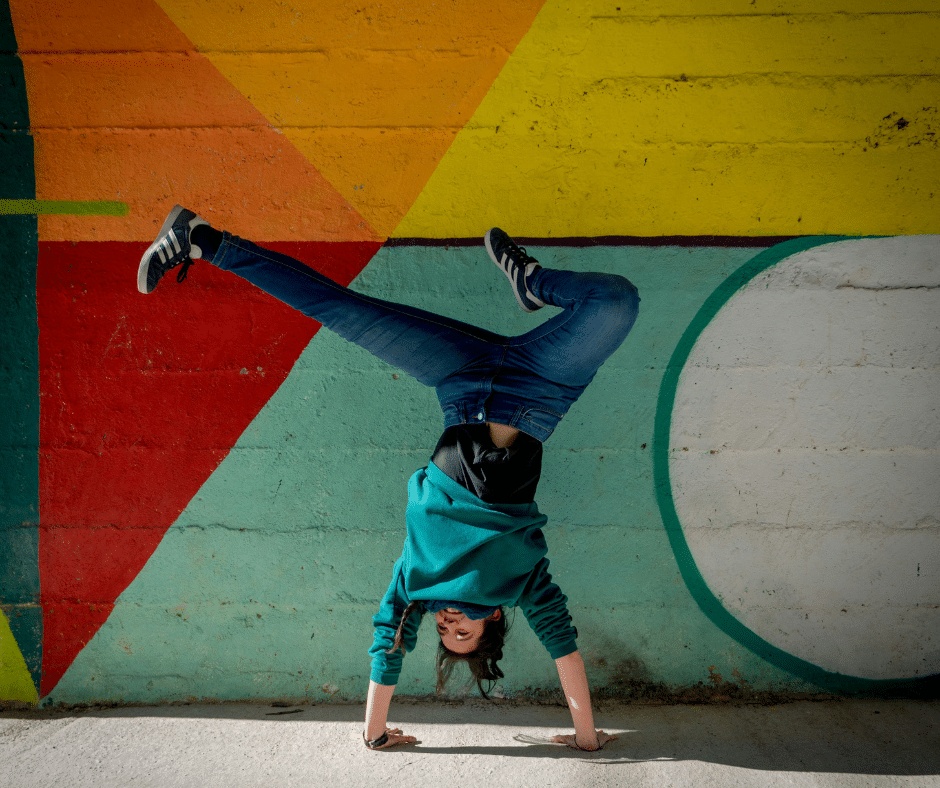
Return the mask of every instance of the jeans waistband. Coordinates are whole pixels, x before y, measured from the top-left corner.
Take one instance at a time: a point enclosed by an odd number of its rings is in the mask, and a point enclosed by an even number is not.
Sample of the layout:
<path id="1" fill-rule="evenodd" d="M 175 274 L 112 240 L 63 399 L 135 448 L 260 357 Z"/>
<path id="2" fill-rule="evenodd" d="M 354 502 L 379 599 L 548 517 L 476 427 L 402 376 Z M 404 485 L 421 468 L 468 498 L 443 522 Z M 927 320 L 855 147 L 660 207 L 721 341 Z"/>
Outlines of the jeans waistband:
<path id="1" fill-rule="evenodd" d="M 547 409 L 544 405 L 528 403 L 503 394 L 492 393 L 485 400 L 463 399 L 452 402 L 440 401 L 444 416 L 445 428 L 462 424 L 491 422 L 509 425 L 543 442 L 546 441 L 565 414 Z"/>

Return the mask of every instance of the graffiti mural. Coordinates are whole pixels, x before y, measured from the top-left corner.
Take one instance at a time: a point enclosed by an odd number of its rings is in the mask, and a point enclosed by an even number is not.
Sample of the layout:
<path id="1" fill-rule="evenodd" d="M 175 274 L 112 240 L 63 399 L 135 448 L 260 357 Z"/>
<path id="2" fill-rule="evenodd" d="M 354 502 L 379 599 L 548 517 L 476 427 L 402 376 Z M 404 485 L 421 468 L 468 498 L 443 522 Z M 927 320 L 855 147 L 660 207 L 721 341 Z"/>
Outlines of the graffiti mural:
<path id="1" fill-rule="evenodd" d="M 492 224 L 513 231 L 546 265 L 627 274 L 644 296 L 638 326 L 547 445 L 542 495 L 556 572 L 571 600 L 594 684 L 618 687 L 640 680 L 677 688 L 719 679 L 755 689 L 854 692 L 908 691 L 939 670 L 937 473 L 938 261 L 936 40 L 940 15 L 915 1 L 857 11 L 832 2 L 657 4 L 526 2 L 399 3 L 132 0 L 118 16 L 107 2 L 0 1 L 0 253 L 5 274 L 2 387 L 14 415 L 0 432 L 5 469 L 0 513 L 0 699 L 36 703 L 268 697 L 360 697 L 367 679 L 368 624 L 401 543 L 404 482 L 436 445 L 436 402 L 430 393 L 238 280 L 205 265 L 151 299 L 133 287 L 137 262 L 173 203 L 189 205 L 217 226 L 294 256 L 346 285 L 515 334 L 537 319 L 508 311 L 479 239 Z M 506 691 L 552 685 L 551 667 L 528 659 L 537 646 L 516 622 Z M 412 693 L 432 692 L 430 642 L 423 642 L 402 678 Z M 883 636 L 871 649 L 858 643 L 873 628 Z"/>

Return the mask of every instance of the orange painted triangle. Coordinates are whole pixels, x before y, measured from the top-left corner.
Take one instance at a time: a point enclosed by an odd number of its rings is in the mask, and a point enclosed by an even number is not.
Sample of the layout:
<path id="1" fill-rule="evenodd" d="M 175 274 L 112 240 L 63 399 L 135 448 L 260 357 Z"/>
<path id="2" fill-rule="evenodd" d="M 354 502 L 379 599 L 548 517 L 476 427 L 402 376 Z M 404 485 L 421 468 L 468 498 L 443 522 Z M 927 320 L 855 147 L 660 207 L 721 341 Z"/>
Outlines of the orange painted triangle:
<path id="1" fill-rule="evenodd" d="M 413 204 L 458 132 L 466 125 L 541 7 L 544 0 L 517 0 L 513 2 L 444 2 L 350 3 L 345 0 L 294 0 L 289 4 L 271 3 L 266 0 L 242 0 L 237 5 L 223 0 L 209 0 L 195 5 L 189 0 L 158 0 L 167 13 L 228 80 L 244 94 L 277 127 L 383 237 L 389 237 Z"/>
<path id="2" fill-rule="evenodd" d="M 52 200 L 117 200 L 130 205 L 127 217 L 40 216 L 40 238 L 44 241 L 151 241 L 170 206 L 178 202 L 196 210 L 217 226 L 257 241 L 380 241 L 376 232 L 297 149 L 288 138 L 271 127 L 265 117 L 218 72 L 152 0 L 129 0 L 117 6 L 107 0 L 58 5 L 53 9 L 38 0 L 11 0 L 10 4 L 26 76 L 35 153 L 37 198 Z"/>

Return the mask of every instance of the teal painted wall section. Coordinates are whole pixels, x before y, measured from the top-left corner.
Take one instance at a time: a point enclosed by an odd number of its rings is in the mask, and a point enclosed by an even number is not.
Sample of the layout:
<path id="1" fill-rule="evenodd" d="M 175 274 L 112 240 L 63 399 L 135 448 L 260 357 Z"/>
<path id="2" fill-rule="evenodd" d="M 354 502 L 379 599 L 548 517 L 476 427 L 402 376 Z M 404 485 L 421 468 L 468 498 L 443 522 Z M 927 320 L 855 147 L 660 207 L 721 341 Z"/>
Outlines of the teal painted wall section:
<path id="1" fill-rule="evenodd" d="M 113 613 L 45 702 L 124 701 L 257 697 L 362 698 L 367 684 L 371 620 L 403 542 L 406 481 L 412 472 L 425 464 L 439 436 L 441 418 L 433 392 L 325 331 L 316 335 L 284 383 L 174 525 L 139 576 L 118 600 Z M 547 265 L 622 273 L 638 284 L 643 301 L 636 328 L 548 441 L 538 503 L 549 518 L 548 538 L 553 575 L 568 595 L 594 686 L 628 689 L 632 682 L 662 682 L 673 688 L 725 680 L 754 689 L 813 690 L 802 679 L 772 666 L 711 625 L 685 587 L 660 516 L 654 491 L 652 447 L 656 403 L 665 367 L 684 330 L 712 290 L 760 250 L 743 248 L 556 247 L 530 250 Z M 519 313 L 504 280 L 479 248 L 399 247 L 382 249 L 352 286 L 364 292 L 420 306 L 507 333 L 522 333 L 542 318 Z M 554 666 L 519 615 L 508 643 L 502 692 L 524 692 L 557 685 Z M 420 694 L 432 692 L 433 633 L 425 625 L 417 652 L 407 657 L 399 691 Z"/>
<path id="2" fill-rule="evenodd" d="M 36 301 L 37 217 L 0 215 L 0 360 L 0 398 L 5 410 L 0 422 L 0 599 L 0 605 L 37 688 L 41 671 L 42 616 L 39 604 L 38 533 L 39 504 L 38 497 L 39 389 L 38 331 Z M 35 199 L 32 137 L 29 133 L 29 115 L 24 76 L 7 2 L 0 2 L 0 199 Z"/>

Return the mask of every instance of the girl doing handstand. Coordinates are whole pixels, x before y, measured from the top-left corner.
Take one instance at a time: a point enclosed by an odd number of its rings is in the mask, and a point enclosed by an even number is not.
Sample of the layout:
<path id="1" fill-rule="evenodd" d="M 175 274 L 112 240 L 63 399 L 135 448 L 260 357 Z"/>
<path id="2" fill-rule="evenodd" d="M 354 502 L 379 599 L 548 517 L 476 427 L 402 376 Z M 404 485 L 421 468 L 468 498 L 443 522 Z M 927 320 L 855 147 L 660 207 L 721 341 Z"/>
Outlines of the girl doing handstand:
<path id="1" fill-rule="evenodd" d="M 546 521 L 534 501 L 541 468 L 542 444 L 593 378 L 600 365 L 620 346 L 636 319 L 639 301 L 636 288 L 625 278 L 610 274 L 566 272 L 542 267 L 498 227 L 487 232 L 483 241 L 490 257 L 508 278 L 519 306 L 529 313 L 548 305 L 562 310 L 522 336 L 507 337 L 426 311 L 358 294 L 291 258 L 215 229 L 194 213 L 176 205 L 142 258 L 138 273 L 138 290 L 150 294 L 168 271 L 181 265 L 176 279 L 183 282 L 194 259 L 201 259 L 239 276 L 434 389 L 444 413 L 445 430 L 427 466 L 415 472 L 409 481 L 405 544 L 392 572 L 392 581 L 373 620 L 372 666 L 363 737 L 369 749 L 381 749 L 417 741 L 385 722 L 405 652 L 413 650 L 422 616 L 432 614 L 439 637 L 438 686 L 440 690 L 455 662 L 466 661 L 480 688 L 504 675 L 498 666 L 506 627 L 504 608 L 518 606 L 556 664 L 575 727 L 574 735 L 556 736 L 555 741 L 594 751 L 613 737 L 595 730 L 587 680 L 564 595 L 550 577 L 542 528 Z"/>

